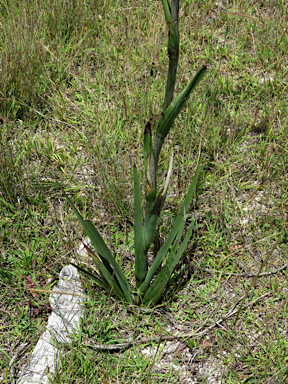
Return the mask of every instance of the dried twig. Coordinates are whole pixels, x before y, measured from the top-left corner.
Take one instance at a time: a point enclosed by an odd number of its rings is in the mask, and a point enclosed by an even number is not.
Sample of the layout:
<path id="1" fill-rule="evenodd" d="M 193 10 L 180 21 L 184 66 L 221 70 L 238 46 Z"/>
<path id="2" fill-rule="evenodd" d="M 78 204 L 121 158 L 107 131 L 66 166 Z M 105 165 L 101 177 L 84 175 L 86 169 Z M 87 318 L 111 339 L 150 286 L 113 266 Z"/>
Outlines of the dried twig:
<path id="1" fill-rule="evenodd" d="M 242 296 L 233 306 L 231 310 L 219 320 L 201 332 L 194 333 L 192 332 L 174 335 L 171 334 L 167 335 L 162 335 L 154 337 L 135 340 L 129 338 L 126 342 L 119 344 L 93 344 L 91 343 L 82 345 L 88 347 L 95 349 L 104 350 L 124 350 L 132 346 L 135 346 L 143 344 L 149 344 L 162 341 L 166 341 L 177 339 L 183 339 L 187 338 L 203 336 L 204 335 L 213 328 L 218 325 L 225 320 L 237 313 L 238 310 L 235 310 L 235 307 L 242 301 L 245 296 Z M 267 296 L 271 294 L 271 292 L 266 292 L 266 293 L 244 306 L 243 309 L 254 304 L 258 301 Z"/>
<path id="2" fill-rule="evenodd" d="M 200 269 L 207 272 L 212 273 L 216 273 L 220 274 L 221 273 L 224 275 L 234 276 L 241 277 L 254 277 L 257 275 L 257 271 L 256 273 L 233 273 L 225 272 L 217 270 L 210 269 L 206 269 L 198 268 Z M 265 276 L 274 274 L 287 268 L 288 264 L 287 262 L 285 265 L 280 268 L 273 271 L 265 272 L 259 274 L 258 276 Z"/>

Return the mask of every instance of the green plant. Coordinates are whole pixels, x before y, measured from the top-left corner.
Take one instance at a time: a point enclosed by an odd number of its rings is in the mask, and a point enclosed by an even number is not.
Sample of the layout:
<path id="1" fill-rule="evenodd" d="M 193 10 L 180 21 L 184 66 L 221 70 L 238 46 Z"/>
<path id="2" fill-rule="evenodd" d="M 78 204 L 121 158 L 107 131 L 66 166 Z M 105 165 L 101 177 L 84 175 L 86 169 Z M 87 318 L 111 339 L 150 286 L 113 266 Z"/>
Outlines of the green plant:
<path id="1" fill-rule="evenodd" d="M 157 167 L 159 156 L 164 140 L 191 93 L 203 77 L 206 71 L 206 66 L 200 69 L 179 96 L 172 102 L 176 76 L 179 48 L 178 20 L 179 6 L 179 0 L 171 1 L 171 6 L 167 0 L 162 0 L 166 22 L 169 30 L 168 45 L 169 65 L 165 98 L 162 116 L 157 127 L 153 149 L 152 144 L 151 123 L 147 123 L 144 133 L 144 161 L 146 181 L 146 216 L 142 221 L 141 198 L 141 192 L 138 174 L 135 165 L 133 170 L 134 190 L 134 240 L 136 289 L 131 289 L 123 272 L 106 245 L 98 231 L 90 220 L 85 220 L 73 204 L 71 200 L 67 197 L 69 203 L 89 238 L 98 255 L 98 256 L 87 246 L 88 253 L 93 257 L 100 274 L 93 274 L 79 266 L 75 265 L 79 270 L 107 291 L 128 303 L 145 304 L 150 303 L 155 304 L 160 298 L 162 293 L 183 253 L 192 234 L 193 222 L 189 227 L 181 244 L 181 241 L 185 226 L 188 208 L 195 191 L 201 168 L 199 160 L 193 179 L 179 213 L 176 218 L 174 225 L 169 235 L 157 254 L 151 266 L 147 272 L 147 254 L 156 233 L 157 222 L 166 197 L 169 181 L 172 173 L 173 157 L 172 153 L 168 172 L 164 187 L 157 194 L 156 177 Z M 166 262 L 155 278 L 158 269 L 166 257 Z"/>
<path id="2" fill-rule="evenodd" d="M 223 7 L 221 2 L 189 1 L 180 2 L 180 59 L 174 98 L 187 86 L 187 77 L 209 58 L 209 80 L 202 83 L 177 119 L 163 145 L 157 175 L 158 188 L 162 187 L 162 176 L 171 155 L 170 138 L 174 153 L 171 195 L 169 190 L 157 225 L 160 246 L 167 236 L 191 182 L 196 165 L 195 154 L 201 142 L 202 160 L 210 155 L 211 163 L 205 167 L 205 181 L 198 182 L 193 237 L 165 289 L 165 311 L 128 308 L 86 279 L 85 289 L 90 298 L 85 304 L 88 323 L 75 336 L 76 342 L 63 349 L 60 373 L 50 379 L 51 383 L 102 383 L 121 382 L 149 384 L 159 382 L 180 383 L 189 375 L 189 353 L 173 353 L 173 368 L 168 362 L 172 354 L 155 352 L 159 343 L 153 339 L 167 334 L 168 325 L 188 326 L 191 337 L 181 339 L 189 348 L 204 350 L 193 361 L 194 372 L 205 365 L 207 370 L 195 375 L 195 382 L 208 374 L 210 357 L 226 351 L 218 363 L 226 367 L 222 380 L 228 383 L 287 382 L 288 344 L 285 338 L 285 320 L 288 316 L 287 287 L 287 267 L 276 273 L 259 276 L 243 305 L 234 332 L 233 325 L 236 314 L 226 317 L 234 305 L 236 310 L 252 281 L 245 273 L 255 274 L 287 223 L 288 186 L 287 83 L 288 76 L 287 57 L 288 43 L 287 2 L 236 2 L 233 7 Z M 144 168 L 139 150 L 139 129 L 162 108 L 167 56 L 162 5 L 159 1 L 127 0 L 83 1 L 44 0 L 34 1 L 5 0 L 1 9 L 1 98 L 0 125 L 1 136 L 0 267 L 1 301 L 0 318 L 0 376 L 7 374 L 3 383 L 11 383 L 13 371 L 9 364 L 19 345 L 30 340 L 30 353 L 42 333 L 50 312 L 43 309 L 41 300 L 48 304 L 50 289 L 43 284 L 52 276 L 57 280 L 61 268 L 71 261 L 71 245 L 79 238 L 79 230 L 75 232 L 75 216 L 71 209 L 63 221 L 66 202 L 59 201 L 59 187 L 55 185 L 55 176 L 62 181 L 66 192 L 83 216 L 96 225 L 112 253 L 117 250 L 116 259 L 128 280 L 133 282 L 134 264 L 133 198 L 131 155 L 137 156 L 137 167 L 144 199 Z M 34 57 L 42 76 L 32 78 L 21 62 L 27 60 L 26 52 L 17 56 L 18 45 L 31 36 L 33 43 L 45 44 L 45 55 Z M 37 240 L 37 259 L 46 256 L 45 262 L 39 262 L 34 271 L 8 260 L 24 243 L 29 246 L 32 238 Z M 274 272 L 287 264 L 288 236 L 287 230 L 262 272 Z M 16 78 L 20 92 L 10 113 L 9 76 Z M 88 347 L 87 342 L 94 345 L 115 344 L 118 348 L 114 352 Z M 29 289 L 27 277 L 40 289 L 48 289 L 35 298 Z M 150 339 L 155 359 L 144 352 L 145 339 Z M 183 290 L 180 285 L 183 268 L 185 284 L 190 271 L 191 277 Z M 136 341 L 127 349 L 120 351 L 119 344 Z M 153 145 L 158 119 L 152 122 Z M 154 249 L 149 252 L 149 262 L 157 253 Z M 60 154 L 65 168 L 54 156 Z M 203 336 L 196 336 L 198 330 L 208 332 Z M 262 125 L 269 116 L 267 131 Z M 269 40 L 270 54 L 264 53 Z M 105 209 L 105 219 L 98 216 Z M 255 49 L 251 49 L 251 32 Z M 211 210 L 210 222 L 205 215 Z M 153 76 L 149 74 L 152 60 Z M 2 15 L 9 8 L 9 16 Z M 225 85 L 228 77 L 230 88 Z"/>

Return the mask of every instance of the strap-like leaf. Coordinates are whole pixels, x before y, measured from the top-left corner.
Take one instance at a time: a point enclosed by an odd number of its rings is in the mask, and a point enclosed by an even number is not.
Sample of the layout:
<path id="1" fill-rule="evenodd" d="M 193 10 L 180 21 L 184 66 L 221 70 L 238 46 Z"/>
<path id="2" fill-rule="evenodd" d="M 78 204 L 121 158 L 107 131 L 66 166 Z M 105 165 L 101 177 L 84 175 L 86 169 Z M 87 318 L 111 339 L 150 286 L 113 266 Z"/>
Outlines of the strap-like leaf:
<path id="1" fill-rule="evenodd" d="M 202 67 L 198 71 L 194 77 L 185 88 L 181 93 L 181 94 L 177 96 L 163 113 L 157 127 L 156 134 L 158 136 L 163 140 L 169 132 L 170 129 L 174 121 L 182 109 L 185 104 L 191 93 L 196 87 L 203 77 L 208 67 Z"/>
<path id="2" fill-rule="evenodd" d="M 109 284 L 111 288 L 108 290 L 111 291 L 111 289 L 118 294 L 118 297 L 120 294 L 120 297 L 124 297 L 119 286 L 114 278 L 114 273 L 112 269 L 107 270 L 104 263 L 100 261 L 103 260 L 103 257 L 99 258 L 102 260 L 100 260 L 90 248 L 84 244 L 84 246 L 90 256 L 93 258 L 96 265 L 100 271 L 101 271 L 102 275 Z M 106 259 L 104 259 L 108 265 L 109 265 Z"/>
<path id="3" fill-rule="evenodd" d="M 192 229 L 192 224 L 190 226 L 187 233 L 176 255 L 173 253 L 170 254 L 165 265 L 162 269 L 157 276 L 155 280 L 149 288 L 144 296 L 143 303 L 152 302 L 156 304 L 162 294 L 165 287 L 169 280 L 172 273 L 183 254 L 190 239 L 191 239 Z"/>
<path id="4" fill-rule="evenodd" d="M 156 232 L 156 228 L 159 215 L 165 201 L 166 196 L 168 187 L 172 172 L 173 164 L 173 152 L 172 150 L 167 177 L 163 188 L 160 192 L 146 215 L 144 222 L 143 229 L 144 251 L 146 255 Z"/>
<path id="5" fill-rule="evenodd" d="M 102 260 L 103 257 L 110 265 L 109 268 L 113 270 L 111 275 L 109 270 L 109 274 L 113 279 L 114 275 L 117 279 L 125 297 L 128 303 L 132 303 L 132 298 L 130 288 L 128 283 L 120 267 L 112 255 L 101 236 L 98 231 L 90 220 L 83 220 L 82 216 L 75 207 L 70 199 L 66 196 L 67 200 L 79 221 L 86 232 L 92 244 Z M 105 269 L 108 273 L 108 267 L 107 269 L 105 264 Z"/>
<path id="6" fill-rule="evenodd" d="M 146 214 L 143 226 L 143 235 L 144 251 L 146 255 L 150 246 L 156 232 L 156 228 L 158 219 L 158 214 L 153 214 L 150 213 Z"/>
<path id="7" fill-rule="evenodd" d="M 144 165 L 145 169 L 146 185 L 146 199 L 149 201 L 153 202 L 155 197 L 155 193 L 154 193 L 152 181 L 149 167 L 151 159 L 151 156 L 153 156 L 152 149 L 151 125 L 151 124 L 152 123 L 148 122 L 145 127 L 144 134 Z"/>
<path id="8" fill-rule="evenodd" d="M 109 293 L 111 294 L 111 292 L 116 295 L 119 299 L 125 300 L 125 298 L 123 294 L 117 285 L 117 284 L 114 279 L 114 282 L 115 286 L 113 287 L 111 287 L 103 281 L 100 278 L 96 273 L 94 274 L 91 273 L 85 269 L 73 263 L 70 264 L 74 266 L 78 269 L 78 270 L 88 276 L 91 280 L 95 281 L 95 282 Z"/>
<path id="9" fill-rule="evenodd" d="M 158 252 L 151 266 L 146 275 L 146 277 L 140 288 L 140 292 L 143 293 L 146 291 L 150 283 L 162 261 L 166 256 L 171 245 L 178 233 L 181 227 L 183 221 L 184 215 L 188 210 L 192 197 L 196 190 L 197 182 L 202 169 L 200 165 L 200 159 L 197 167 L 192 181 L 185 198 L 180 211 L 175 220 L 174 225 L 168 237 Z"/>
<path id="10" fill-rule="evenodd" d="M 144 251 L 143 240 L 142 222 L 141 203 L 141 192 L 138 174 L 136 167 L 134 166 L 133 170 L 134 186 L 134 238 L 135 260 L 135 275 L 137 282 L 138 286 L 144 280 L 146 273 L 146 256 Z"/>

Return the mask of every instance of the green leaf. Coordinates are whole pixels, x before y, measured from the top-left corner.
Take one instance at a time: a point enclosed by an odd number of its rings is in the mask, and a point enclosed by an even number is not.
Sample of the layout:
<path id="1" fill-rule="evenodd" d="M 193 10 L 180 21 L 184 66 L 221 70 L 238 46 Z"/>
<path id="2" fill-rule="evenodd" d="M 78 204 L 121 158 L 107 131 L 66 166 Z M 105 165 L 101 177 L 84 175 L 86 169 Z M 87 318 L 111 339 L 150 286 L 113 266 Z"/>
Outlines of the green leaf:
<path id="1" fill-rule="evenodd" d="M 170 159 L 169 167 L 165 183 L 163 188 L 157 196 L 149 210 L 145 218 L 143 228 L 144 251 L 146 255 L 156 232 L 156 227 L 160 212 L 164 204 L 168 188 L 169 182 L 171 177 L 173 165 L 173 150 Z"/>
<path id="2" fill-rule="evenodd" d="M 114 274 L 112 269 L 106 259 L 102 257 L 99 254 L 99 258 L 86 244 L 83 243 L 84 247 L 89 255 L 93 258 L 96 265 L 100 268 L 101 260 L 102 262 L 106 268 L 107 272 L 109 272 L 110 275 L 112 275 Z"/>
<path id="3" fill-rule="evenodd" d="M 134 238 L 135 260 L 135 275 L 137 282 L 137 286 L 141 284 L 145 277 L 146 273 L 146 256 L 144 251 L 143 240 L 142 224 L 141 203 L 141 192 L 138 174 L 136 167 L 134 166 L 133 170 L 134 186 Z"/>
<path id="4" fill-rule="evenodd" d="M 78 264 L 71 263 L 71 265 L 73 265 L 75 267 L 81 272 L 87 276 L 92 280 L 95 281 L 95 282 L 109 293 L 111 294 L 111 290 L 119 299 L 125 300 L 125 298 L 123 294 L 119 288 L 116 284 L 115 279 L 114 282 L 115 286 L 112 288 L 110 288 L 110 286 L 101 280 L 99 276 L 96 273 L 94 274 L 91 273 L 85 269 L 77 265 Z"/>
<path id="5" fill-rule="evenodd" d="M 159 273 L 154 281 L 147 291 L 143 299 L 143 303 L 151 302 L 154 304 L 156 304 L 162 294 L 164 289 L 170 278 L 172 273 L 183 254 L 190 239 L 192 234 L 192 224 L 190 226 L 187 233 L 176 255 L 172 252 L 169 256 L 167 261 L 165 265 Z"/>
<path id="6" fill-rule="evenodd" d="M 128 303 L 132 303 L 132 298 L 130 288 L 128 283 L 120 267 L 112 255 L 98 231 L 90 220 L 83 220 L 83 218 L 76 208 L 73 204 L 71 200 L 66 195 L 66 198 L 77 218 L 86 232 L 93 246 L 103 261 L 105 269 L 104 274 L 106 270 L 112 278 L 113 280 L 114 274 L 117 279 L 125 297 Z M 108 262 L 108 269 L 106 266 L 104 261 Z M 112 273 L 110 272 L 111 268 L 113 269 Z"/>
<path id="7" fill-rule="evenodd" d="M 194 90 L 205 74 L 207 67 L 202 67 L 198 71 L 194 77 L 185 88 L 181 93 L 181 94 L 177 96 L 163 113 L 158 125 L 156 132 L 156 135 L 160 137 L 163 141 L 170 129 L 174 121 L 184 106 L 186 102 L 193 90 Z"/>
<path id="8" fill-rule="evenodd" d="M 146 214 L 143 226 L 143 233 L 144 247 L 144 251 L 146 255 L 150 246 L 156 232 L 156 228 L 158 219 L 158 214 L 153 214 L 149 213 L 147 214 Z"/>
<path id="9" fill-rule="evenodd" d="M 183 221 L 184 215 L 188 210 L 192 197 L 196 190 L 197 182 L 203 166 L 200 166 L 200 158 L 192 181 L 180 210 L 180 211 L 175 220 L 174 225 L 168 237 L 158 252 L 151 266 L 146 275 L 146 277 L 140 288 L 140 292 L 143 293 L 146 291 L 149 285 L 161 263 L 167 254 L 169 249 L 171 245 L 178 233 L 181 227 Z"/>
<path id="10" fill-rule="evenodd" d="M 0 197 L 0 201 L 13 212 L 17 211 L 16 210 L 16 208 L 14 206 L 7 202 L 3 199 Z"/>
<path id="11" fill-rule="evenodd" d="M 0 351 L 4 354 L 9 361 L 11 361 L 11 357 L 7 354 L 5 350 L 0 347 Z"/>
<path id="12" fill-rule="evenodd" d="M 185 213 L 184 215 L 181 226 L 173 243 L 170 253 L 169 252 L 169 257 L 171 257 L 171 255 L 175 255 L 179 246 L 183 233 L 185 226 L 186 220 Z"/>
<path id="13" fill-rule="evenodd" d="M 107 292 L 111 292 L 111 290 L 119 297 L 124 298 L 123 294 L 119 286 L 114 278 L 114 274 L 112 268 L 111 271 L 113 272 L 108 271 L 105 266 L 103 262 L 101 262 L 97 256 L 89 247 L 84 244 L 84 246 L 90 256 L 93 258 L 96 265 L 105 279 L 108 284 L 109 284 L 111 288 L 108 288 Z M 102 286 L 100 283 L 98 285 Z M 94 277 L 97 279 L 97 276 Z"/>
<path id="14" fill-rule="evenodd" d="M 144 134 L 144 162 L 146 181 L 146 199 L 152 202 L 154 201 L 155 195 L 153 188 L 152 181 L 149 169 L 149 165 L 151 160 L 152 150 L 152 145 L 151 128 L 151 124 L 152 123 L 148 122 L 145 127 Z"/>

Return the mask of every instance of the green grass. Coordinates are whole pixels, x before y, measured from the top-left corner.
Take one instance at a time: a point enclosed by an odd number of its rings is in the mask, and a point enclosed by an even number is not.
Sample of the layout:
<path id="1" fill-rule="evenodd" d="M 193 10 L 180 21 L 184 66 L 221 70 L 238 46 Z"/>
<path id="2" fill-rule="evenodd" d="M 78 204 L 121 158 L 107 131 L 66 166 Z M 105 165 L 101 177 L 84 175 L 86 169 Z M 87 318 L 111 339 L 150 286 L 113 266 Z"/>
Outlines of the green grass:
<path id="1" fill-rule="evenodd" d="M 200 183 L 197 200 L 190 207 L 196 222 L 194 237 L 174 275 L 175 286 L 167 287 L 160 309 L 149 312 L 129 311 L 88 282 L 83 282 L 84 289 L 94 297 L 86 305 L 86 316 L 82 323 L 82 332 L 66 350 L 62 363 L 62 374 L 50 380 L 57 383 L 114 383 L 185 382 L 186 378 L 170 366 L 160 368 L 158 363 L 170 357 L 174 365 L 188 365 L 188 376 L 205 382 L 205 372 L 199 368 L 213 356 L 224 366 L 223 383 L 264 383 L 285 382 L 288 373 L 287 350 L 287 269 L 260 278 L 244 303 L 234 330 L 235 314 L 214 327 L 207 329 L 228 313 L 251 284 L 251 278 L 231 274 L 247 272 L 255 273 L 285 228 L 286 232 L 263 271 L 272 271 L 287 263 L 287 169 L 288 165 L 287 116 L 287 61 L 288 43 L 287 26 L 288 10 L 285 1 L 255 1 L 227 3 L 180 0 L 180 52 L 176 94 L 182 90 L 198 68 L 207 62 L 209 71 L 176 121 L 163 147 L 159 165 L 163 180 L 173 146 L 174 170 L 166 204 L 160 223 L 160 242 L 165 240 L 194 172 L 200 148 L 208 163 Z M 146 122 L 161 112 L 168 60 L 166 51 L 167 33 L 160 1 L 111 1 L 6 1 L 1 5 L 0 44 L 0 245 L 0 374 L 7 372 L 6 384 L 12 381 L 8 364 L 19 344 L 30 340 L 29 353 L 45 328 L 48 315 L 48 296 L 41 293 L 34 297 L 27 291 L 27 283 L 42 289 L 51 277 L 57 278 L 62 267 L 70 261 L 83 234 L 55 181 L 60 182 L 83 215 L 91 219 L 118 257 L 128 276 L 133 266 L 133 200 L 132 165 L 136 163 L 143 177 L 143 133 Z M 145 338 L 167 334 L 168 325 L 182 334 L 207 332 L 196 336 L 185 336 L 180 347 L 170 355 L 161 352 L 162 345 L 155 341 L 155 358 L 142 355 L 143 344 L 118 351 L 96 350 L 86 344 L 117 344 L 131 336 Z M 249 306 L 245 306 L 267 292 L 265 296 Z M 18 358 L 19 366 L 27 355 Z M 154 133 L 158 119 L 152 122 Z"/>

